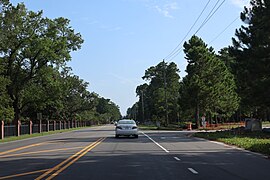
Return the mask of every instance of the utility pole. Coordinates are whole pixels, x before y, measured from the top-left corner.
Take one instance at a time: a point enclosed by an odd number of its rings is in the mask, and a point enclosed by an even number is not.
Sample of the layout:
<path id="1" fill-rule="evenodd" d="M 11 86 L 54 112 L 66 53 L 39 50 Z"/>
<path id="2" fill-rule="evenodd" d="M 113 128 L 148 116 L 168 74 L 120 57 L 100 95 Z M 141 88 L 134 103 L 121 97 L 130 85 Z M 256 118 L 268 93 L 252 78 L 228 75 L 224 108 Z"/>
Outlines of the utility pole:
<path id="1" fill-rule="evenodd" d="M 142 121 L 144 124 L 144 113 L 145 115 L 144 110 L 144 94 L 143 90 L 141 90 L 141 94 L 142 100 L 141 98 L 142 102 Z"/>
<path id="2" fill-rule="evenodd" d="M 166 65 L 164 60 L 163 58 L 164 70 L 163 68 L 164 72 L 163 74 L 164 78 L 163 76 L 164 80 L 164 84 L 165 98 L 165 102 L 166 116 L 165 115 L 166 121 L 167 126 L 169 124 L 168 117 L 168 110 L 167 95 L 167 88 L 166 73 Z"/>
<path id="3" fill-rule="evenodd" d="M 133 112 L 134 114 L 134 120 L 137 121 L 137 114 L 136 116 L 137 112 L 137 106 L 135 104 L 135 112 Z"/>

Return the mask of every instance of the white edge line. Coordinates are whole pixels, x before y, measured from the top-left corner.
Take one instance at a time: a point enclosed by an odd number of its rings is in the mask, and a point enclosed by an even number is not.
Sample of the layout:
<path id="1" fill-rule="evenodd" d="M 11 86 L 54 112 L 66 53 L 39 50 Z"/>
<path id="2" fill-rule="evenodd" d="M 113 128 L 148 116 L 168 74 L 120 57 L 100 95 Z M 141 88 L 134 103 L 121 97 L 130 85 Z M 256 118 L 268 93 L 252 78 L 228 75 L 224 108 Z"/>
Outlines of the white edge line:
<path id="1" fill-rule="evenodd" d="M 193 174 L 197 174 L 199 173 L 192 168 L 188 168 L 188 170 L 192 172 Z"/>
<path id="2" fill-rule="evenodd" d="M 163 150 L 167 153 L 169 153 L 169 151 L 159 144 L 146 134 L 143 132 L 141 132 L 141 133 L 153 142 Z"/>

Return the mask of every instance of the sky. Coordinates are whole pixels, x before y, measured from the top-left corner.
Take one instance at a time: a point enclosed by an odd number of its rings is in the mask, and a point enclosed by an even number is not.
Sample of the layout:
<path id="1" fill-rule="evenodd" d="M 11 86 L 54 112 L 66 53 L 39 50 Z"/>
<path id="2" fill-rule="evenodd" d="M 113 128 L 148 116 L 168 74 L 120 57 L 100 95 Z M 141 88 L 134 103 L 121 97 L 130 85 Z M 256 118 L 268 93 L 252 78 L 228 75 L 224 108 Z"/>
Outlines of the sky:
<path id="1" fill-rule="evenodd" d="M 80 50 L 71 53 L 73 60 L 67 64 L 73 69 L 73 73 L 85 81 L 90 83 L 88 90 L 97 93 L 101 96 L 110 99 L 119 106 L 122 115 L 125 115 L 127 108 L 131 107 L 138 99 L 135 92 L 137 86 L 146 83 L 141 78 L 149 67 L 156 65 L 169 55 L 177 46 L 182 47 L 181 40 L 188 41 L 191 37 L 199 28 L 211 10 L 218 1 L 220 5 L 223 0 L 181 0 L 75 0 L 9 0 L 15 5 L 20 2 L 24 3 L 28 10 L 37 11 L 43 10 L 43 16 L 53 19 L 59 17 L 64 17 L 70 20 L 70 26 L 77 32 L 81 34 L 84 41 Z M 241 26 L 240 13 L 245 5 L 248 5 L 249 0 L 225 0 L 218 10 L 200 30 L 196 35 L 203 39 L 205 43 L 214 48 L 217 53 L 222 48 L 232 44 L 231 39 L 234 36 L 235 30 Z M 177 63 L 180 72 L 180 76 L 184 77 L 187 63 L 183 52 L 181 48 L 180 53 L 172 59 L 170 57 L 164 60 Z M 209 3 L 202 15 L 188 35 L 187 34 L 190 29 L 207 3 Z"/>

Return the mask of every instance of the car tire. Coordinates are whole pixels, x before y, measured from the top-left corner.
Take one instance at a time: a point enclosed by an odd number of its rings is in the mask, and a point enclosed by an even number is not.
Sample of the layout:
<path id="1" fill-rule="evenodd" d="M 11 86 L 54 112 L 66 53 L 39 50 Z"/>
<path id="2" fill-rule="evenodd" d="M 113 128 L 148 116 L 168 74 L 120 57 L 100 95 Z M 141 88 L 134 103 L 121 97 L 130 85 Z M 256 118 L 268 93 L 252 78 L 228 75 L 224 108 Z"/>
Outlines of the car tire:
<path id="1" fill-rule="evenodd" d="M 138 135 L 134 135 L 135 138 L 138 138 Z"/>
<path id="2" fill-rule="evenodd" d="M 119 135 L 115 135 L 115 138 L 119 138 Z"/>

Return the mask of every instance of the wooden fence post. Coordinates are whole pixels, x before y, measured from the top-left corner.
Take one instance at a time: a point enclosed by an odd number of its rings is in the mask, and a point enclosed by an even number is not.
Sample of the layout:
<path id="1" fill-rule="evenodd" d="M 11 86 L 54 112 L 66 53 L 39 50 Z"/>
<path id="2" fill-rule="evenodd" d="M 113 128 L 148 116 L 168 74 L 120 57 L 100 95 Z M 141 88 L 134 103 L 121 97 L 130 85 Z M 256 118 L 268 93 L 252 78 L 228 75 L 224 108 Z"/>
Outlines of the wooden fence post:
<path id="1" fill-rule="evenodd" d="M 59 122 L 59 130 L 63 129 L 62 128 L 61 125 L 62 127 L 62 122 L 60 120 Z"/>
<path id="2" fill-rule="evenodd" d="M 0 126 L 0 139 L 4 139 L 4 121 L 1 121 Z"/>

